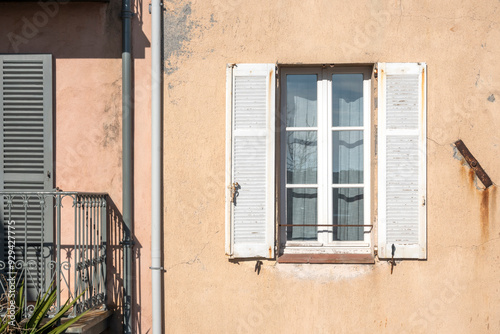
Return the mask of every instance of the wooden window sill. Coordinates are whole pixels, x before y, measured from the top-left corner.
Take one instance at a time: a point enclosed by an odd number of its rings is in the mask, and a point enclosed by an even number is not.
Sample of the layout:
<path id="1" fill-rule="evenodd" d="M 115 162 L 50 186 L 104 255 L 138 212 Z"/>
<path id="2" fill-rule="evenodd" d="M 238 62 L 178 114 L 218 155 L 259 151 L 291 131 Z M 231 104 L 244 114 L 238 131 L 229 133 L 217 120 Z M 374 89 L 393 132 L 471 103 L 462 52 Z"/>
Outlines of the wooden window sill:
<path id="1" fill-rule="evenodd" d="M 277 258 L 277 263 L 291 263 L 326 264 L 374 264 L 375 262 L 374 256 L 371 254 L 285 254 Z"/>

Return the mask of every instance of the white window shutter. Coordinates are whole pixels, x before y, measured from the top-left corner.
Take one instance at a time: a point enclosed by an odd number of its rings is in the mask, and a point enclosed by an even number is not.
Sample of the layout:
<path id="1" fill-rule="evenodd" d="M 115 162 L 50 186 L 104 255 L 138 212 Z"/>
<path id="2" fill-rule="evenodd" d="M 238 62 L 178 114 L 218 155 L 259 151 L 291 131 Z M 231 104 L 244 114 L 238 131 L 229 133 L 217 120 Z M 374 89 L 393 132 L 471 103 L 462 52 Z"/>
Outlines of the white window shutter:
<path id="1" fill-rule="evenodd" d="M 275 64 L 237 64 L 227 68 L 226 165 L 226 254 L 233 258 L 274 258 L 275 191 Z M 236 196 L 233 196 L 232 186 L 238 183 Z"/>
<path id="2" fill-rule="evenodd" d="M 380 258 L 391 258 L 394 247 L 394 258 L 405 259 L 426 259 L 427 253 L 426 228 L 426 63 L 378 63 L 378 146 L 379 150 L 378 165 L 378 253 Z"/>

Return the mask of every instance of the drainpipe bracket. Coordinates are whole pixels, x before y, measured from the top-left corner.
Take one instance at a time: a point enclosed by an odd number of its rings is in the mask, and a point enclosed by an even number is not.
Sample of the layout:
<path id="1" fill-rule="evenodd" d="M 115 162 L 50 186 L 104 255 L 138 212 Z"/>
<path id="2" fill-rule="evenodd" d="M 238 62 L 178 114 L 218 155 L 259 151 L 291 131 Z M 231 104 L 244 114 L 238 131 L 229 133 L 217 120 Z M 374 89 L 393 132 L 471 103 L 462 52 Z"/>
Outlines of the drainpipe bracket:
<path id="1" fill-rule="evenodd" d="M 152 3 L 149 3 L 148 8 L 149 10 L 149 14 L 152 14 Z M 160 1 L 160 4 L 159 4 L 163 11 L 164 10 L 165 10 L 163 3 L 163 2 Z"/>
<path id="2" fill-rule="evenodd" d="M 122 20 L 124 18 L 131 18 L 135 16 L 135 13 L 133 11 L 129 10 L 122 10 L 121 15 Z"/>
<path id="3" fill-rule="evenodd" d="M 152 266 L 148 268 L 151 270 L 159 270 L 165 272 L 167 271 L 162 267 L 152 267 Z"/>

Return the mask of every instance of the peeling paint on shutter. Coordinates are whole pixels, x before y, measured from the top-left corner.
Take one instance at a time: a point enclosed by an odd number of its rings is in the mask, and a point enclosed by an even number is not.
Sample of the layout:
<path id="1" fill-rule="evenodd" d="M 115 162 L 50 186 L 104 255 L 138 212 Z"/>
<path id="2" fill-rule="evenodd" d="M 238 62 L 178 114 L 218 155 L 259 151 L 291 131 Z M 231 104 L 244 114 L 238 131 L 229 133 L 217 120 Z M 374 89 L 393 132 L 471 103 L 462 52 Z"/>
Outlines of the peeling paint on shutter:
<path id="1" fill-rule="evenodd" d="M 253 257 L 274 258 L 274 250 L 275 156 L 274 142 L 275 138 L 274 126 L 275 122 L 275 64 L 238 64 L 233 67 L 228 67 L 227 74 L 227 139 L 226 148 L 227 152 L 226 173 L 227 188 L 226 193 L 226 253 L 233 258 L 248 258 Z M 232 186 L 237 183 L 236 196 L 233 196 Z"/>
<path id="2" fill-rule="evenodd" d="M 379 192 L 378 199 L 378 228 L 379 258 L 390 258 L 392 254 L 392 244 L 396 247 L 394 258 L 426 259 L 426 119 L 426 63 L 378 63 L 379 74 L 378 89 L 379 98 L 378 137 L 379 152 L 378 179 Z"/>
<path id="3" fill-rule="evenodd" d="M 0 185 L 2 191 L 48 191 L 53 189 L 52 120 L 52 55 L 0 55 L 0 94 L 1 98 L 0 113 L 2 124 L 0 131 L 1 144 L 0 149 L 1 164 Z M 10 220 L 15 220 L 16 260 L 24 260 L 24 245 L 26 236 L 28 246 L 27 259 L 31 264 L 40 262 L 40 246 L 44 245 L 44 256 L 49 256 L 53 247 L 52 214 L 53 203 L 49 200 L 45 205 L 45 213 L 42 221 L 40 201 L 34 197 L 30 198 L 27 213 L 27 229 L 25 229 L 25 215 L 22 198 L 14 197 Z M 7 257 L 7 223 L 9 219 L 6 201 L 3 201 L 0 211 L 2 230 L 0 259 L 5 261 Z M 31 270 L 32 280 L 27 282 L 29 298 L 36 297 L 35 284 L 41 283 L 38 270 Z M 48 270 L 46 278 L 50 279 Z"/>

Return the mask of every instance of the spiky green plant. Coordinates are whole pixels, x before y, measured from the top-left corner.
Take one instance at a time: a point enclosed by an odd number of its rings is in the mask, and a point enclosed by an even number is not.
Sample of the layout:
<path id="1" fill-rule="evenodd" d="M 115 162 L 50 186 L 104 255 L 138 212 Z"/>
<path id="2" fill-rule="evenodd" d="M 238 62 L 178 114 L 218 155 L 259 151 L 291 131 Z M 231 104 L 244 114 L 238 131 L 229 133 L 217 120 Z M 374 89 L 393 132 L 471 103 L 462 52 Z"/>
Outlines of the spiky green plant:
<path id="1" fill-rule="evenodd" d="M 49 311 L 56 301 L 57 296 L 56 291 L 52 284 L 43 296 L 38 296 L 33 312 L 29 318 L 22 319 L 22 313 L 24 302 L 23 292 L 24 288 L 24 281 L 16 297 L 15 327 L 11 325 L 12 319 L 7 316 L 0 320 L 0 333 L 10 333 L 15 334 L 19 333 L 40 334 L 58 334 L 62 333 L 74 323 L 80 319 L 88 310 L 60 325 L 59 322 L 66 312 L 68 312 L 85 292 L 85 291 L 71 301 L 68 299 L 61 309 L 46 323 L 42 323 L 42 320 L 47 317 Z"/>

